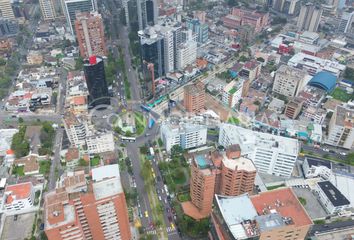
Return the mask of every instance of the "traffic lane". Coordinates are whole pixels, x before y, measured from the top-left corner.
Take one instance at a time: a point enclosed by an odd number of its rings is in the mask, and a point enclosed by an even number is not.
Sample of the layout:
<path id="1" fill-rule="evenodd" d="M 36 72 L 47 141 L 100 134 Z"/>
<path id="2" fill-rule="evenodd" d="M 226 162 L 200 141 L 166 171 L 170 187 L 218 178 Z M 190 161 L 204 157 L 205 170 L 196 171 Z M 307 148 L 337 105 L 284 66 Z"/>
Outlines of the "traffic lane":
<path id="1" fill-rule="evenodd" d="M 328 155 L 332 157 L 338 158 L 345 161 L 346 155 L 342 155 L 341 153 L 343 153 L 347 154 L 348 152 L 348 150 L 340 149 L 332 147 L 327 146 L 325 147 L 319 148 L 315 148 L 311 146 L 303 145 L 302 144 L 302 148 L 306 151 L 310 151 L 319 154 L 323 156 L 324 155 Z M 327 150 L 324 150 L 325 149 Z"/>

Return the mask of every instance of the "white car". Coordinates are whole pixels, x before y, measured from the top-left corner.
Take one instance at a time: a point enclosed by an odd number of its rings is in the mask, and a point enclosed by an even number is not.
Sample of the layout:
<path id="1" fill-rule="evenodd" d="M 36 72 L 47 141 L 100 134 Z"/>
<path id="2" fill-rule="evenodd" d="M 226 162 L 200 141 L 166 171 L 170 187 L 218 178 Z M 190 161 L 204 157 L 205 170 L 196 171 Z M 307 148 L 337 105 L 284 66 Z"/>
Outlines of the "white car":
<path id="1" fill-rule="evenodd" d="M 105 115 L 101 117 L 103 118 L 104 119 L 105 119 L 109 116 Z"/>
<path id="2" fill-rule="evenodd" d="M 346 156 L 348 154 L 344 152 L 340 152 L 339 154 L 343 156 Z"/>
<path id="3" fill-rule="evenodd" d="M 329 152 L 330 150 L 326 148 L 321 149 L 326 152 Z"/>

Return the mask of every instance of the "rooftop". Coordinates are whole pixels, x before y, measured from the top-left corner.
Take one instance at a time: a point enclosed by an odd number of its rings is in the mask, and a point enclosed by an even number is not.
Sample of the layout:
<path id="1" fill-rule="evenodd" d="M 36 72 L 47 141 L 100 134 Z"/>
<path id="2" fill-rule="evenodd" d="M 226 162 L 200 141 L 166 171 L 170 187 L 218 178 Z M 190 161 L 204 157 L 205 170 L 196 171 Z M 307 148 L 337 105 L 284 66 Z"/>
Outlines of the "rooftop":
<path id="1" fill-rule="evenodd" d="M 92 169 L 93 191 L 96 200 L 98 200 L 112 196 L 123 192 L 123 190 L 120 179 L 119 166 L 118 164 L 114 164 L 112 165 L 107 165 L 100 167 Z"/>
<path id="2" fill-rule="evenodd" d="M 280 214 L 276 213 L 270 213 L 270 214 L 258 216 L 255 218 L 258 224 L 259 228 L 261 232 L 268 231 L 269 231 L 275 228 L 281 227 L 286 225 L 286 222 L 285 224 L 284 220 Z"/>
<path id="3" fill-rule="evenodd" d="M 336 85 L 337 77 L 334 75 L 328 72 L 323 71 L 318 73 L 309 81 L 311 82 L 307 83 L 311 86 L 313 86 L 321 88 L 328 92 L 332 91 Z"/>
<path id="4" fill-rule="evenodd" d="M 23 183 L 14 185 L 7 186 L 5 189 L 5 192 L 9 194 L 8 198 L 6 200 L 6 204 L 11 204 L 13 200 L 17 199 L 16 200 L 28 198 L 30 196 L 32 187 L 32 183 L 30 182 L 25 182 L 27 183 Z"/>
<path id="5" fill-rule="evenodd" d="M 337 106 L 335 113 L 336 113 L 336 125 L 343 126 L 350 128 L 352 128 L 354 125 L 354 110 L 352 109 L 346 108 L 342 106 Z"/>
<path id="6" fill-rule="evenodd" d="M 236 169 L 236 167 L 238 171 L 243 171 L 252 172 L 257 170 L 253 162 L 249 159 L 244 157 L 240 157 L 236 159 L 229 159 L 224 152 L 223 157 L 223 163 L 227 168 L 232 169 Z"/>
<path id="7" fill-rule="evenodd" d="M 301 226 L 311 225 L 312 221 L 294 193 L 291 188 L 282 188 L 274 190 L 265 192 L 263 192 L 255 196 L 251 196 L 251 200 L 256 210 L 259 215 L 266 215 L 270 213 L 278 213 L 281 217 L 286 218 L 293 224 L 298 227 Z"/>
<path id="8" fill-rule="evenodd" d="M 324 182 L 319 182 L 317 183 L 319 187 L 324 193 L 330 201 L 335 207 L 340 206 L 349 205 L 350 203 L 348 199 L 329 181 L 322 181 Z"/>
<path id="9" fill-rule="evenodd" d="M 312 158 L 307 156 L 306 159 L 308 163 L 309 167 L 314 166 L 324 166 L 328 168 L 329 169 L 331 169 L 331 165 L 330 161 L 323 160 Z"/>

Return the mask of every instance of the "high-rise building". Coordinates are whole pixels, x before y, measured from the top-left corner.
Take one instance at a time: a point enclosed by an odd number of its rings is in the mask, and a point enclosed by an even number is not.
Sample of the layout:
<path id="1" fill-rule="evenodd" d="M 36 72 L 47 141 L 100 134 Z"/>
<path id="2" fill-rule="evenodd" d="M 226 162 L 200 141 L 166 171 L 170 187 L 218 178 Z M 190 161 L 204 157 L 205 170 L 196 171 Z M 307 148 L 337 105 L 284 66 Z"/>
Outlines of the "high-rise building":
<path id="1" fill-rule="evenodd" d="M 75 28 L 75 26 L 76 14 L 79 13 L 95 11 L 97 10 L 96 5 L 96 1 L 94 0 L 63 0 L 62 4 L 63 6 L 64 12 L 67 22 L 67 24 L 72 34 L 74 34 Z"/>
<path id="2" fill-rule="evenodd" d="M 14 19 L 7 19 L 0 17 L 0 37 L 4 37 L 16 35 L 19 31 L 19 27 L 18 22 Z"/>
<path id="3" fill-rule="evenodd" d="M 197 42 L 193 39 L 191 30 L 189 30 L 187 34 L 187 38 L 185 42 L 180 44 L 177 48 L 176 55 L 176 69 L 181 70 L 182 70 L 187 66 L 195 63 L 197 56 Z"/>
<path id="4" fill-rule="evenodd" d="M 274 2 L 273 0 L 273 4 L 272 8 L 277 11 L 280 12 L 291 15 L 296 15 L 299 13 L 300 9 L 300 4 L 301 4 L 299 0 L 275 0 Z"/>
<path id="5" fill-rule="evenodd" d="M 145 99 L 150 99 L 155 96 L 155 80 L 154 65 L 155 64 L 144 61 L 142 64 L 142 69 L 144 80 L 144 84 L 143 88 L 144 88 L 143 94 Z"/>
<path id="6" fill-rule="evenodd" d="M 354 12 L 343 12 L 340 20 L 339 23 L 337 31 L 340 33 L 346 33 L 351 32 L 352 28 L 353 21 L 354 17 Z"/>
<path id="7" fill-rule="evenodd" d="M 298 19 L 297 26 L 299 30 L 307 30 L 313 32 L 317 32 L 318 28 L 322 15 L 323 10 L 319 7 L 316 6 L 311 3 L 307 3 L 307 4 L 301 6 L 300 14 L 299 15 Z"/>
<path id="8" fill-rule="evenodd" d="M 84 69 L 85 77 L 89 93 L 89 103 L 91 107 L 102 105 L 103 108 L 105 105 L 109 105 L 110 103 L 108 88 L 105 76 L 104 63 L 103 59 L 100 57 L 96 57 L 94 55 L 84 61 Z"/>
<path id="9" fill-rule="evenodd" d="M 337 106 L 331 118 L 330 122 L 328 126 L 328 134 L 327 138 L 325 142 L 330 145 L 343 148 L 350 149 L 354 146 L 354 110 L 348 106 L 349 107 L 343 106 Z"/>
<path id="10" fill-rule="evenodd" d="M 197 83 L 189 84 L 184 87 L 184 106 L 188 112 L 201 112 L 205 107 L 205 92 L 204 85 L 201 81 Z"/>
<path id="11" fill-rule="evenodd" d="M 56 13 L 54 4 L 53 0 L 39 0 L 40 7 L 42 14 L 42 15 L 43 20 L 54 20 L 56 17 Z"/>
<path id="12" fill-rule="evenodd" d="M 66 177 L 58 183 L 60 187 L 53 191 L 48 193 L 45 197 L 44 212 L 45 232 L 49 240 L 88 239 L 113 239 L 122 240 L 131 239 L 131 235 L 126 201 L 123 189 L 120 181 L 119 166 L 115 164 L 92 169 L 92 182 L 87 185 L 84 173 L 76 173 Z"/>
<path id="13" fill-rule="evenodd" d="M 193 33 L 197 35 L 197 42 L 199 43 L 203 43 L 207 42 L 209 38 L 208 29 L 209 29 L 208 25 L 204 23 L 205 24 L 201 23 L 198 19 L 189 19 L 191 20 L 187 20 L 186 25 L 188 29 L 192 30 Z"/>
<path id="14" fill-rule="evenodd" d="M 106 56 L 107 53 L 105 44 L 104 31 L 103 21 L 101 15 L 95 11 L 90 13 L 86 12 L 84 13 L 79 13 L 76 15 L 75 26 L 76 37 L 78 42 L 81 57 L 85 59 L 93 55 L 102 56 Z"/>
<path id="15" fill-rule="evenodd" d="M 261 193 L 252 197 L 247 194 L 231 197 L 219 195 L 215 195 L 214 208 L 211 217 L 211 227 L 210 234 L 212 239 L 247 239 L 251 240 L 258 239 L 270 239 L 274 240 L 295 239 L 306 239 L 306 236 L 312 224 L 311 219 L 291 188 L 283 188 Z"/>
<path id="16" fill-rule="evenodd" d="M 66 133 L 71 144 L 75 147 L 81 147 L 85 145 L 86 143 L 86 136 L 88 131 L 88 127 L 85 121 L 82 121 L 75 116 L 72 112 L 68 111 L 67 111 L 64 116 L 63 121 Z"/>
<path id="17" fill-rule="evenodd" d="M 127 26 L 129 26 L 130 27 L 132 31 L 136 31 L 145 29 L 148 26 L 152 26 L 156 24 L 157 24 L 158 14 L 158 5 L 157 0 L 124 0 L 123 3 L 123 9 L 124 9 Z"/>
<path id="18" fill-rule="evenodd" d="M 236 196 L 246 193 L 253 194 L 254 185 L 256 174 L 256 168 L 251 160 L 241 156 L 240 145 L 230 145 L 226 151 L 215 151 L 205 155 L 195 155 L 192 161 L 190 185 L 190 189 L 191 201 L 183 203 L 182 207 L 185 214 L 197 220 L 207 217 L 211 212 L 214 194 L 220 194 L 226 196 Z"/>
<path id="19" fill-rule="evenodd" d="M 220 125 L 219 138 L 219 145 L 226 147 L 235 144 L 239 144 L 241 149 L 242 156 L 246 156 L 253 161 L 259 172 L 263 173 L 272 174 L 277 176 L 290 177 L 292 173 L 300 148 L 298 140 L 261 132 L 257 132 L 230 124 L 224 123 Z"/>
<path id="20" fill-rule="evenodd" d="M 276 72 L 273 87 L 273 92 L 280 94 L 287 97 L 293 97 L 297 95 L 300 91 L 302 91 L 306 84 L 306 79 L 309 80 L 307 76 L 307 72 L 302 70 L 285 65 L 282 65 Z"/>
<path id="21" fill-rule="evenodd" d="M 13 19 L 15 18 L 11 3 L 11 1 L 9 0 L 0 0 L 0 17 L 2 17 L 6 19 Z"/>

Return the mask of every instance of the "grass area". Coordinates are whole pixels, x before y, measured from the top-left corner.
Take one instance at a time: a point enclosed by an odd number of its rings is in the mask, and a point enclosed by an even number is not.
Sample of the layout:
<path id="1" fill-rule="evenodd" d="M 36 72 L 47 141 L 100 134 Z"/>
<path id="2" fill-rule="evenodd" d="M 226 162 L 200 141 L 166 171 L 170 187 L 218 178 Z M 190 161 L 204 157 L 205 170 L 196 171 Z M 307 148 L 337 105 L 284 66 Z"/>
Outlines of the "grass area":
<path id="1" fill-rule="evenodd" d="M 321 224 L 325 224 L 326 223 L 325 220 L 321 219 L 320 220 L 316 220 L 312 221 L 314 222 L 314 224 L 320 225 Z"/>
<path id="2" fill-rule="evenodd" d="M 44 160 L 46 161 L 40 161 L 39 164 L 39 173 L 45 175 L 49 174 L 50 170 L 51 162 L 48 160 Z"/>
<path id="3" fill-rule="evenodd" d="M 90 165 L 92 166 L 96 166 L 100 164 L 100 158 L 96 156 L 90 160 Z"/>
<path id="4" fill-rule="evenodd" d="M 184 193 L 179 193 L 177 196 L 177 198 L 179 202 L 184 202 L 189 201 L 191 200 L 190 193 L 188 192 L 182 192 Z"/>
<path id="5" fill-rule="evenodd" d="M 22 176 L 26 175 L 24 173 L 24 166 L 20 166 L 16 165 L 13 167 L 12 174 L 18 176 Z"/>
<path id="6" fill-rule="evenodd" d="M 139 112 L 135 112 L 134 115 L 135 113 L 135 119 L 136 135 L 140 136 L 139 135 L 143 134 L 143 133 L 145 129 L 147 124 L 147 120 L 146 119 L 143 115 L 143 114 Z"/>
<path id="7" fill-rule="evenodd" d="M 298 199 L 303 206 L 305 206 L 307 203 L 306 199 L 302 197 L 298 197 Z"/>
<path id="8" fill-rule="evenodd" d="M 235 124 L 235 125 L 239 125 L 240 124 L 240 120 L 238 118 L 234 117 L 230 117 L 228 120 L 228 123 Z"/>
<path id="9" fill-rule="evenodd" d="M 272 190 L 283 187 L 286 185 L 284 184 L 279 184 L 281 185 L 276 185 L 267 187 L 266 186 L 267 190 Z"/>
<path id="10" fill-rule="evenodd" d="M 335 99 L 339 100 L 343 102 L 348 102 L 351 98 L 352 96 L 349 94 L 344 90 L 338 87 L 331 93 L 331 96 Z"/>
<path id="11" fill-rule="evenodd" d="M 163 147 L 164 146 L 163 143 L 162 139 L 160 138 L 159 137 L 158 142 L 159 147 Z"/>
<path id="12" fill-rule="evenodd" d="M 216 130 L 208 129 L 207 132 L 208 135 L 218 135 L 219 132 Z"/>

